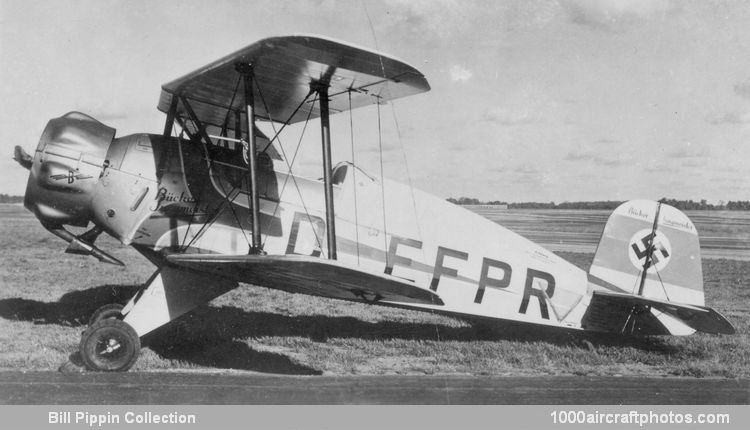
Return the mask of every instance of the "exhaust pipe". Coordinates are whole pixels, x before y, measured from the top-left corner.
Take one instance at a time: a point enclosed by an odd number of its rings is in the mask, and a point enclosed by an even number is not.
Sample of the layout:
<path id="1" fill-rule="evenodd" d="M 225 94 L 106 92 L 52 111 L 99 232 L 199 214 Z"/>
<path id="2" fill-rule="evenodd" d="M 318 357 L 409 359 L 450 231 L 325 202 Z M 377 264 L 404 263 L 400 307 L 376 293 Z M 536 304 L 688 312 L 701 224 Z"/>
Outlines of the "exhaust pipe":
<path id="1" fill-rule="evenodd" d="M 103 231 L 100 227 L 96 227 L 78 236 L 73 235 L 73 234 L 60 225 L 50 225 L 42 223 L 47 230 L 66 241 L 69 242 L 66 253 L 81 255 L 90 255 L 96 258 L 101 262 L 122 266 L 126 266 L 123 262 L 95 246 L 93 243 L 96 239 Z"/>

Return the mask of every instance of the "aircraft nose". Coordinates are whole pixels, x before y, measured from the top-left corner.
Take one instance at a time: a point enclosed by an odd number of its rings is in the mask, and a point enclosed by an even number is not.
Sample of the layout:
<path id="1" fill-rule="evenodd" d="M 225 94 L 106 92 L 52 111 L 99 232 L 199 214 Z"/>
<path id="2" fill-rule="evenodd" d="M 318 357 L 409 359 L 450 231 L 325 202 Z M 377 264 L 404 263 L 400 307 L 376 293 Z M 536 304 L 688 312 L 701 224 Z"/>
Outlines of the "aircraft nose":
<path id="1" fill-rule="evenodd" d="M 82 113 L 72 112 L 58 118 L 51 119 L 43 132 L 36 150 L 39 155 L 35 158 L 28 154 L 20 147 L 15 148 L 14 158 L 23 166 L 31 171 L 25 195 L 25 206 L 34 213 L 43 224 L 86 226 L 92 217 L 90 202 L 109 147 L 114 137 L 115 130 Z"/>

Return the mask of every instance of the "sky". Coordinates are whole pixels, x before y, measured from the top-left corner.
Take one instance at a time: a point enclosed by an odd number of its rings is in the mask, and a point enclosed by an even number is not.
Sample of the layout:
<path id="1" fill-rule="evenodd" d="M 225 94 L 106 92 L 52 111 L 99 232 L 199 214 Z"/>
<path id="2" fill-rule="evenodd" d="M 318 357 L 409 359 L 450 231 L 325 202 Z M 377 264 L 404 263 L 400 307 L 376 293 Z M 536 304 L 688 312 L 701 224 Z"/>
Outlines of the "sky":
<path id="1" fill-rule="evenodd" d="M 382 105 L 380 127 L 375 105 L 332 116 L 334 160 L 352 160 L 367 171 L 379 174 L 381 142 L 384 175 L 444 198 L 466 196 L 487 200 L 547 202 L 675 198 L 713 201 L 750 199 L 750 1 L 593 0 L 525 1 L 410 0 L 317 1 L 69 0 L 44 1 L 0 0 L 0 155 L 0 193 L 23 195 L 28 173 L 12 160 L 13 146 L 19 145 L 32 154 L 48 120 L 77 109 L 117 129 L 118 136 L 142 132 L 161 133 L 165 116 L 156 109 L 161 85 L 262 38 L 292 34 L 317 34 L 377 50 L 403 60 L 420 70 L 431 84 L 432 91 Z M 302 148 L 294 170 L 310 177 L 321 177 L 319 131 L 311 125 L 303 136 L 301 127 L 292 127 L 280 142 L 288 153 L 301 141 Z"/>

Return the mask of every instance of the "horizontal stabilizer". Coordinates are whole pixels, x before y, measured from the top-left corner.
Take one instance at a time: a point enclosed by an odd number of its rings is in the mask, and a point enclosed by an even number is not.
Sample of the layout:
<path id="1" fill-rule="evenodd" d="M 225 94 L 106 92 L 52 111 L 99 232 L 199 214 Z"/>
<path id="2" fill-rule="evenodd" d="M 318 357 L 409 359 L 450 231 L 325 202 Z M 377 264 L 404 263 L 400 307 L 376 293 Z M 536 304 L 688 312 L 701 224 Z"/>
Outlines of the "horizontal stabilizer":
<path id="1" fill-rule="evenodd" d="M 583 328 L 597 331 L 614 332 L 643 335 L 674 334 L 688 334 L 693 331 L 715 334 L 734 334 L 735 330 L 729 321 L 713 309 L 703 306 L 677 303 L 628 294 L 604 291 L 595 291 L 582 321 Z"/>
<path id="2" fill-rule="evenodd" d="M 344 265 L 336 261 L 301 255 L 275 255 L 271 256 L 247 255 L 192 254 L 175 254 L 168 257 L 168 261 L 185 268 L 211 273 L 237 281 L 290 292 L 347 300 L 362 301 L 370 303 L 381 301 L 444 305 L 439 296 L 430 290 L 419 288 L 409 281 L 389 275 L 368 272 Z"/>

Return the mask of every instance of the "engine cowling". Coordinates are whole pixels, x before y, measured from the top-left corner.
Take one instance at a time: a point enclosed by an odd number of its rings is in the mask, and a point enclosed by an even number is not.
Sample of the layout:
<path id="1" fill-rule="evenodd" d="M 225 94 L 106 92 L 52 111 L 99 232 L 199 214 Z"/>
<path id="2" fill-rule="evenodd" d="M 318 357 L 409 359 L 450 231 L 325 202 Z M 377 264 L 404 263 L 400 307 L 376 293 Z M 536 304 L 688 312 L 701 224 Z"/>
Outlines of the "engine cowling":
<path id="1" fill-rule="evenodd" d="M 116 130 L 107 126 L 87 115 L 77 112 L 71 112 L 60 117 L 50 120 L 43 132 L 33 157 L 24 202 L 25 207 L 34 213 L 43 225 L 69 225 L 85 227 L 93 217 L 92 201 L 102 170 L 108 149 L 114 138 Z"/>
<path id="2" fill-rule="evenodd" d="M 118 264 L 123 263 L 94 246 L 94 242 L 100 233 L 105 231 L 125 244 L 130 243 L 142 222 L 150 216 L 157 193 L 156 162 L 152 145 L 161 145 L 161 136 L 138 134 L 115 138 L 115 129 L 107 126 L 87 115 L 77 112 L 71 112 L 48 122 L 33 156 L 27 154 L 18 146 L 14 158 L 24 167 L 30 170 L 24 204 L 49 231 L 70 243 L 66 252 L 79 254 L 92 255 L 102 261 Z M 94 228 L 76 236 L 63 226 L 87 227 L 93 221 Z"/>

